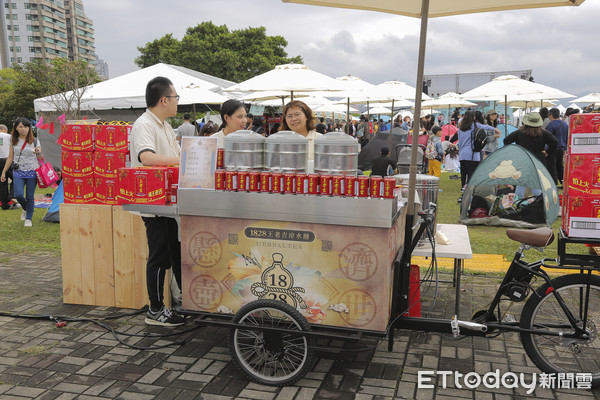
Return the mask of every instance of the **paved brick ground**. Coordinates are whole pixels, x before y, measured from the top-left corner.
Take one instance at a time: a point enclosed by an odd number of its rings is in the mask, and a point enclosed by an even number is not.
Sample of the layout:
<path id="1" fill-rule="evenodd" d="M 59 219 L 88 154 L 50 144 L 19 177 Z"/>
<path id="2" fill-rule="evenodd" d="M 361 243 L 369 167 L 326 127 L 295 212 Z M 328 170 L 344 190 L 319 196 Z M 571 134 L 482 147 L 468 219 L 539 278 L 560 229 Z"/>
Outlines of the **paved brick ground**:
<path id="1" fill-rule="evenodd" d="M 525 389 L 488 389 L 482 386 L 475 390 L 457 387 L 450 381 L 445 389 L 440 378 L 434 384 L 434 389 L 417 389 L 417 373 L 425 370 L 487 373 L 493 371 L 525 373 L 528 380 L 538 371 L 527 358 L 515 334 L 503 335 L 493 339 L 466 337 L 457 340 L 450 335 L 424 334 L 404 331 L 398 332 L 393 352 L 387 352 L 387 341 L 365 351 L 357 350 L 371 346 L 371 342 L 352 344 L 341 342 L 327 343 L 333 347 L 333 352 L 320 352 L 310 372 L 295 385 L 282 388 L 264 386 L 250 382 L 238 369 L 230 354 L 226 330 L 207 326 L 175 337 L 162 338 L 134 336 L 123 339 L 128 343 L 143 346 L 154 346 L 184 339 L 186 344 L 154 350 L 136 350 L 119 344 L 112 334 L 93 323 L 73 322 L 62 328 L 57 328 L 50 320 L 0 317 L 0 399 L 38 398 L 43 399 L 94 399 L 101 398 L 124 399 L 315 399 L 486 399 L 494 400 L 535 398 L 544 399 L 600 399 L 600 390 L 559 390 L 537 389 L 529 395 Z M 61 260 L 54 256 L 0 253 L 0 311 L 24 314 L 65 315 L 76 317 L 96 317 L 131 311 L 111 308 L 61 304 Z M 461 309 L 463 317 L 484 306 L 496 289 L 499 279 L 487 276 L 463 277 Z M 178 332 L 174 330 L 146 326 L 140 314 L 106 322 L 115 329 L 132 334 Z M 440 295 L 431 316 L 449 317 L 454 309 L 452 285 L 440 284 Z M 519 306 L 509 311 L 517 314 Z M 430 304 L 425 300 L 424 309 Z"/>

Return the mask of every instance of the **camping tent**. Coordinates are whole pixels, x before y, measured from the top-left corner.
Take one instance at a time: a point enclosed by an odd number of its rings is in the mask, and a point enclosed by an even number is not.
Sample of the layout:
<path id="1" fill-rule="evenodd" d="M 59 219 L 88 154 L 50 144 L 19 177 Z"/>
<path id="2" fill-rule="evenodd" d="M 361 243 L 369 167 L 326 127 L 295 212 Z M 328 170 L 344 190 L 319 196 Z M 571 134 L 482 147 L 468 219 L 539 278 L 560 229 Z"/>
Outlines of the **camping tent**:
<path id="1" fill-rule="evenodd" d="M 461 201 L 461 214 L 459 222 L 468 225 L 496 225 L 526 227 L 550 225 L 555 221 L 558 215 L 558 195 L 556 187 L 546 167 L 532 154 L 524 148 L 514 143 L 500 148 L 481 162 L 469 180 Z M 530 222 L 511 218 L 508 207 L 519 198 L 525 198 L 536 194 L 541 192 L 540 211 L 543 206 L 543 213 L 540 221 Z M 488 214 L 477 213 L 477 217 L 473 214 L 474 208 L 487 208 Z M 529 203 L 523 201 L 523 206 Z"/>
<path id="2" fill-rule="evenodd" d="M 385 146 L 389 147 L 390 153 L 390 158 L 395 162 L 397 162 L 397 155 L 394 149 L 400 144 L 407 144 L 408 132 L 399 128 L 392 129 L 391 146 L 390 148 L 390 131 L 378 132 L 361 150 L 358 157 L 358 168 L 364 171 L 370 169 L 374 158 L 380 155 L 381 148 Z"/>
<path id="3" fill-rule="evenodd" d="M 61 181 L 54 193 L 52 197 L 52 200 L 51 204 L 42 220 L 46 222 L 56 222 L 56 223 L 60 222 L 59 211 L 59 207 L 64 201 L 63 181 Z"/>

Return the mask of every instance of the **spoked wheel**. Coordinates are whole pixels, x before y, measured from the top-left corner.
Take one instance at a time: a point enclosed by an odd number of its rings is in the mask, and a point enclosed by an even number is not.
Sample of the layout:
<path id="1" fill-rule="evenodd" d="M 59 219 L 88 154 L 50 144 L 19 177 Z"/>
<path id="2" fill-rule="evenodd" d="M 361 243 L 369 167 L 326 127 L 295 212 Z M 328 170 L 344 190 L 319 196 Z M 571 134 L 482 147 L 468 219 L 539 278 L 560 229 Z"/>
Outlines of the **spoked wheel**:
<path id="1" fill-rule="evenodd" d="M 559 277 L 552 280 L 554 290 L 559 293 L 575 319 L 579 328 L 585 328 L 585 333 L 579 337 L 571 338 L 531 333 L 520 333 L 521 339 L 524 348 L 529 357 L 540 370 L 549 373 L 588 373 L 592 375 L 592 386 L 600 386 L 600 338 L 598 338 L 598 329 L 600 325 L 600 277 L 596 275 L 590 276 L 589 302 L 586 319 L 584 322 L 585 300 L 588 295 L 587 284 L 588 276 L 583 274 L 574 274 Z M 554 294 L 547 293 L 548 287 L 545 283 L 527 301 L 522 311 L 520 323 L 521 328 L 532 329 L 570 334 L 575 332 Z"/>
<path id="2" fill-rule="evenodd" d="M 296 309 L 285 303 L 274 300 L 258 300 L 248 304 L 240 309 L 233 319 L 234 323 L 253 325 L 257 327 L 280 328 L 283 332 L 269 332 L 244 328 L 231 328 L 230 333 L 230 343 L 233 355 L 240 367 L 251 379 L 262 384 L 279 386 L 293 383 L 302 378 L 311 365 L 314 356 L 313 339 L 309 337 L 296 334 L 294 332 L 310 330 L 310 326 L 306 320 Z"/>

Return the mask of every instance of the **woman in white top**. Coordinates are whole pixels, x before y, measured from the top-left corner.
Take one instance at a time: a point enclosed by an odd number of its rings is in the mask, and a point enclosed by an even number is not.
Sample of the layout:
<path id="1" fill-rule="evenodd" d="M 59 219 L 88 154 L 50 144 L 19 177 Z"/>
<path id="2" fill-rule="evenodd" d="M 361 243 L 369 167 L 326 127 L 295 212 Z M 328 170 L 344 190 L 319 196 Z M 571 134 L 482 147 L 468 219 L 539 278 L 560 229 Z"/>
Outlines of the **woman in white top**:
<path id="1" fill-rule="evenodd" d="M 34 208 L 34 195 L 37 183 L 37 178 L 35 170 L 39 166 L 37 158 L 42 156 L 41 147 L 33 135 L 32 129 L 30 121 L 25 118 L 17 118 L 11 134 L 11 146 L 9 150 L 9 156 L 6 161 L 5 165 L 0 176 L 2 182 L 6 181 L 6 175 L 8 170 L 14 161 L 18 165 L 17 169 L 13 169 L 14 190 L 15 196 L 22 207 L 22 212 L 21 219 L 24 223 L 24 227 L 31 227 Z"/>
<path id="2" fill-rule="evenodd" d="M 222 104 L 220 111 L 222 122 L 218 132 L 212 135 L 210 135 L 218 138 L 217 145 L 218 148 L 224 148 L 224 137 L 230 133 L 240 130 L 244 130 L 247 122 L 246 110 L 243 104 L 239 101 L 231 98 Z"/>
<path id="3" fill-rule="evenodd" d="M 310 107 L 302 101 L 294 100 L 284 106 L 283 113 L 283 122 L 280 131 L 287 130 L 293 131 L 302 135 L 308 139 L 308 161 L 314 161 L 314 139 L 322 134 L 319 134 L 316 130 L 315 122 Z"/>

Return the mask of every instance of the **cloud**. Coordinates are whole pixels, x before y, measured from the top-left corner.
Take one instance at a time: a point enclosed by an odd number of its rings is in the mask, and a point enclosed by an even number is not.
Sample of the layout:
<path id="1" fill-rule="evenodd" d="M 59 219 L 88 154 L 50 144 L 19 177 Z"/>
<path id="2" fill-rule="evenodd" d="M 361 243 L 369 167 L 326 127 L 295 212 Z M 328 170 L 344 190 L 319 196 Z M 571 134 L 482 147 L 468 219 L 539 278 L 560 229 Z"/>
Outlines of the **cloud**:
<path id="1" fill-rule="evenodd" d="M 180 39 L 188 27 L 210 20 L 219 25 L 226 24 L 231 30 L 265 25 L 268 35 L 282 35 L 288 42 L 287 51 L 290 56 L 300 55 L 311 69 L 333 76 L 351 74 L 373 83 L 396 79 L 415 85 L 419 34 L 419 19 L 366 11 L 350 10 L 282 3 L 278 0 L 254 0 L 250 8 L 245 0 L 205 0 L 201 2 L 173 1 L 167 7 L 163 1 L 151 0 L 141 2 L 114 0 L 88 2 L 85 6 L 86 14 L 94 20 L 97 54 L 109 63 L 112 77 L 136 70 L 133 59 L 140 54 L 135 48 L 171 32 Z M 600 90 L 600 46 L 596 45 L 597 17 L 600 13 L 600 2 L 586 1 L 579 7 L 569 7 L 475 14 L 438 18 L 429 20 L 425 74 L 444 74 L 532 69 L 536 81 L 577 95 Z"/>

